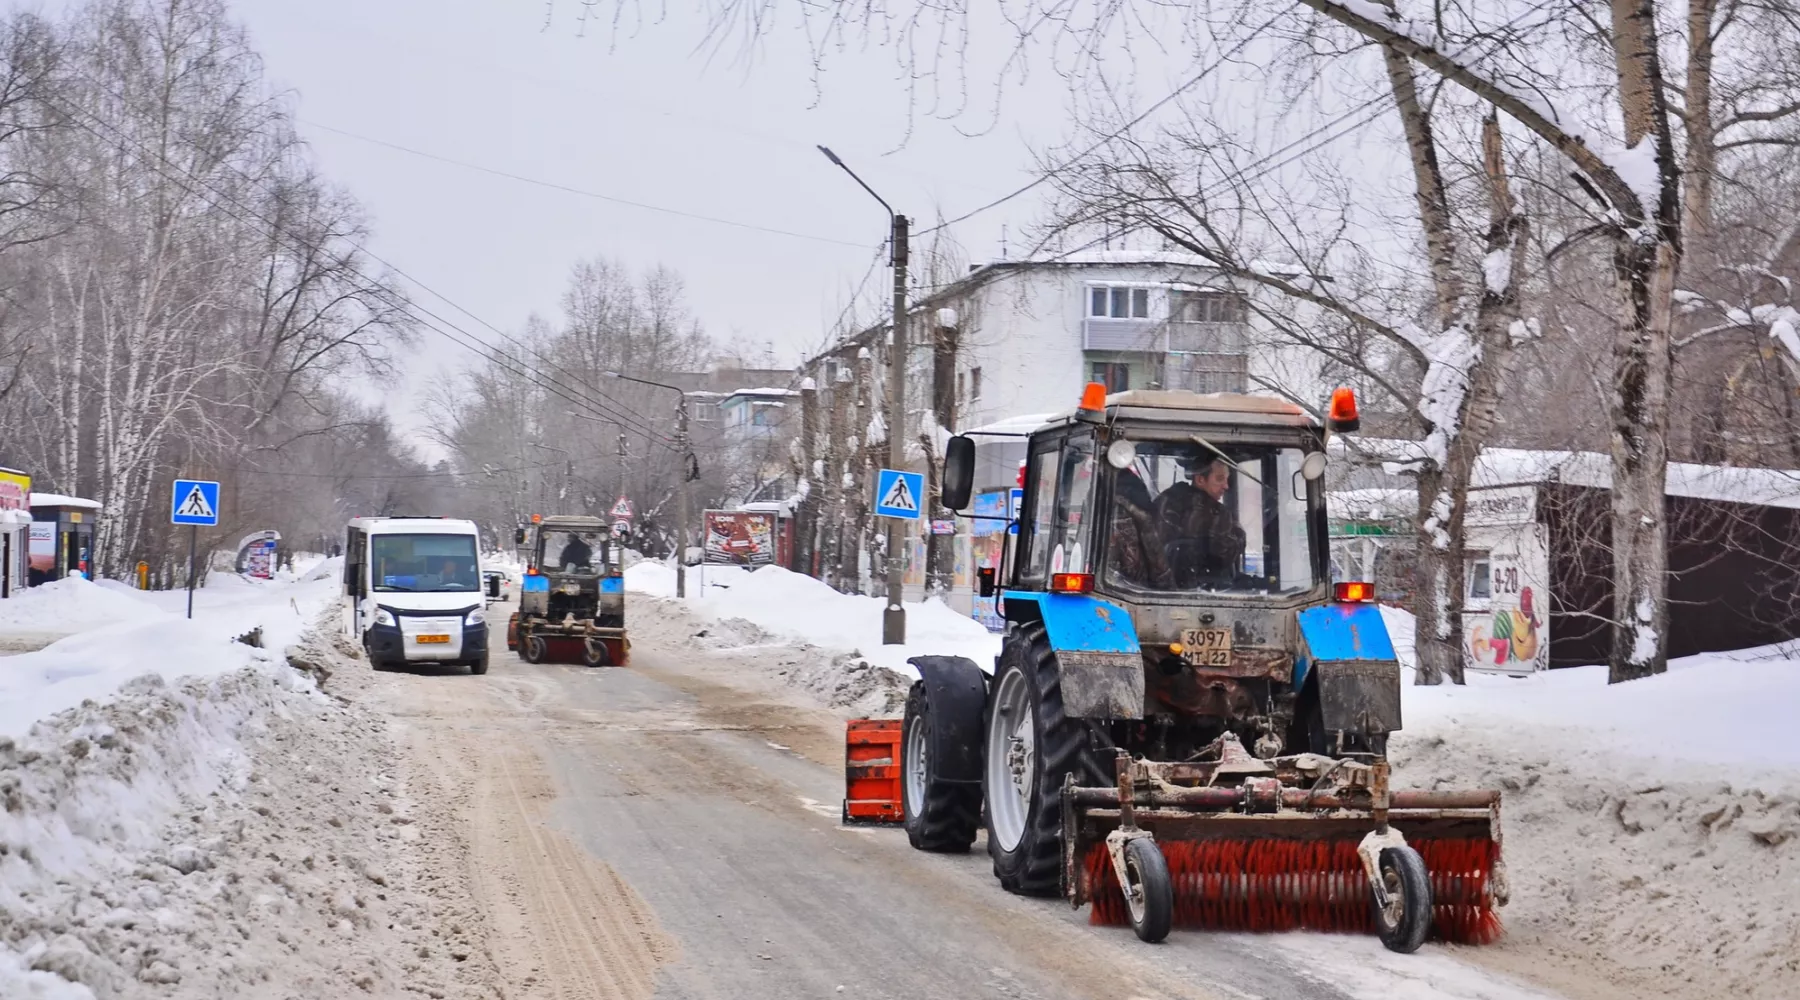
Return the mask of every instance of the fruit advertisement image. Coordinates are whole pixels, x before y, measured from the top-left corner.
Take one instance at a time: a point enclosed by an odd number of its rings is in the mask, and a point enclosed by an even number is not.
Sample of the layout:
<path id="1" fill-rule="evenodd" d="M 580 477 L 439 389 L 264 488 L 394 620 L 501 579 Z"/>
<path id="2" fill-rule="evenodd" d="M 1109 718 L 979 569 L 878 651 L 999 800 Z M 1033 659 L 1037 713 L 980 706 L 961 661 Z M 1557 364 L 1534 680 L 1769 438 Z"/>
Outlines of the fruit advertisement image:
<path id="1" fill-rule="evenodd" d="M 1543 623 L 1536 610 L 1533 589 L 1528 586 L 1521 589 L 1517 608 L 1496 608 L 1487 616 L 1471 616 L 1473 622 L 1468 633 L 1468 650 L 1476 665 L 1502 667 L 1512 663 L 1534 666 L 1542 646 L 1540 634 Z"/>

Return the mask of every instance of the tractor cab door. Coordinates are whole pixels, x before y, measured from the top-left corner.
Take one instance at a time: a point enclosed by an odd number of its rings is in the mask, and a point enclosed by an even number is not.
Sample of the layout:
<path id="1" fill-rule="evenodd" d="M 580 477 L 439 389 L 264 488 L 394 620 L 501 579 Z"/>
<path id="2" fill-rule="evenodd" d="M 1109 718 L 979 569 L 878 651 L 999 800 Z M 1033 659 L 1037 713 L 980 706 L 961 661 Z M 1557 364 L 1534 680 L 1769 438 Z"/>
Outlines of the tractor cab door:
<path id="1" fill-rule="evenodd" d="M 1013 573 L 1013 586 L 1029 590 L 1045 590 L 1049 576 L 1056 573 L 1094 573 L 1099 565 L 1098 500 L 1097 484 L 1099 467 L 1095 433 L 1092 427 L 1077 426 L 1034 439 L 1028 452 L 1025 488 L 1020 516 L 1020 554 Z"/>

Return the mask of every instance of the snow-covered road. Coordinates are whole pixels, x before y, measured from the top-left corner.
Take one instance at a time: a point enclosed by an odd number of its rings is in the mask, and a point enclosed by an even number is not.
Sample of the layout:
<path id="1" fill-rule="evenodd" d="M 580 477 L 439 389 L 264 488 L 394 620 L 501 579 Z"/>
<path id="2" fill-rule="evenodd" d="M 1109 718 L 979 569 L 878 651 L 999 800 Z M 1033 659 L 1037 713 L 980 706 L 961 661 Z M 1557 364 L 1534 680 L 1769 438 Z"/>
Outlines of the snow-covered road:
<path id="1" fill-rule="evenodd" d="M 484 678 L 456 669 L 376 674 L 325 625 L 283 655 L 230 642 L 252 611 L 280 642 L 274 611 L 297 617 L 311 586 L 322 608 L 335 584 L 302 580 L 228 600 L 221 588 L 209 632 L 155 617 L 103 626 L 46 650 L 150 628 L 149 661 L 197 660 L 211 675 L 172 683 L 159 672 L 74 707 L 0 749 L 0 997 L 60 1000 L 215 997 L 644 997 L 949 996 L 1533 1000 L 1651 996 L 1783 998 L 1800 995 L 1795 781 L 1786 751 L 1745 754 L 1767 766 L 1742 782 L 1726 737 L 1651 745 L 1634 729 L 1645 716 L 1714 719 L 1747 690 L 1779 691 L 1789 674 L 1763 673 L 1710 685 L 1688 664 L 1665 681 L 1676 694 L 1611 697 L 1579 673 L 1522 681 L 1483 680 L 1460 692 L 1408 692 L 1409 731 L 1393 748 L 1407 783 L 1505 788 L 1507 852 L 1515 890 L 1500 945 L 1395 956 L 1360 936 L 1178 934 L 1156 948 L 1051 901 L 1013 898 L 995 885 L 983 851 L 951 857 L 911 851 L 899 830 L 840 825 L 844 717 L 895 712 L 910 680 L 869 656 L 880 602 L 810 591 L 817 584 L 767 569 L 687 604 L 641 592 L 632 595 L 633 666 L 622 670 L 527 664 L 501 652 Z M 914 640 L 977 654 L 990 639 L 964 621 L 916 608 Z M 1759 738 L 1760 705 L 1745 704 L 1741 732 Z M 1793 669 L 1780 658 L 1739 662 L 1744 671 Z M 654 566 L 631 577 L 653 591 L 663 586 Z M 229 647 L 245 664 L 213 663 Z"/>

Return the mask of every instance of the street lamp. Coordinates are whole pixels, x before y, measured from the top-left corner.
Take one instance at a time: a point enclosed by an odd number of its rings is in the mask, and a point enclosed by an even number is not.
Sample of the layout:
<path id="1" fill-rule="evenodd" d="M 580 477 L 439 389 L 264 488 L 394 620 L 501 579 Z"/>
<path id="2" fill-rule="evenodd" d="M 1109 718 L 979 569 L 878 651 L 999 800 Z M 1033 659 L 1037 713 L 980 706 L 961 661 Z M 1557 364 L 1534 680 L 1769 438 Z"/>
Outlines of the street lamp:
<path id="1" fill-rule="evenodd" d="M 881 204 L 891 218 L 891 263 L 893 270 L 893 313 L 888 385 L 888 434 L 890 467 L 899 471 L 904 465 L 904 383 L 906 350 L 908 219 L 898 213 L 827 147 L 820 145 L 819 150 Z M 905 619 L 902 584 L 902 546 L 904 542 L 904 526 L 901 519 L 890 517 L 887 529 L 887 559 L 886 604 L 883 617 L 883 644 L 902 644 L 905 640 Z"/>
<path id="2" fill-rule="evenodd" d="M 697 477 L 697 464 L 689 447 L 687 396 L 685 391 L 673 385 L 627 375 L 616 371 L 604 371 L 605 376 L 675 392 L 678 398 L 676 447 L 680 457 L 678 489 L 677 572 L 677 598 L 685 598 L 685 561 L 688 544 L 689 493 L 691 480 Z"/>

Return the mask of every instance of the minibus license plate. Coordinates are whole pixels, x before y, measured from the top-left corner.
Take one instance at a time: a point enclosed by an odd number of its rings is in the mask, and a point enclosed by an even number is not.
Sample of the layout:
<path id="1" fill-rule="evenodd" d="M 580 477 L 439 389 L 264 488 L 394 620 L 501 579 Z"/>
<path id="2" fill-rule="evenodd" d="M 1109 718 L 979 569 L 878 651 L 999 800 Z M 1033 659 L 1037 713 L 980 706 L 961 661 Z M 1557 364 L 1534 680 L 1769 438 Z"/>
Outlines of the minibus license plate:
<path id="1" fill-rule="evenodd" d="M 416 637 L 416 641 L 421 644 L 447 644 L 450 640 L 450 636 L 443 634 L 421 634 Z"/>

